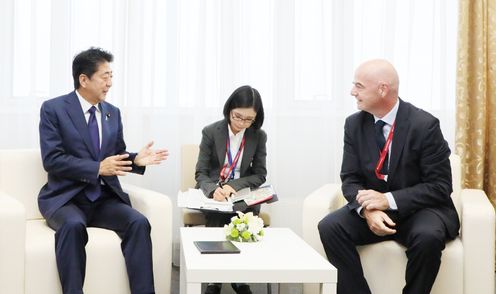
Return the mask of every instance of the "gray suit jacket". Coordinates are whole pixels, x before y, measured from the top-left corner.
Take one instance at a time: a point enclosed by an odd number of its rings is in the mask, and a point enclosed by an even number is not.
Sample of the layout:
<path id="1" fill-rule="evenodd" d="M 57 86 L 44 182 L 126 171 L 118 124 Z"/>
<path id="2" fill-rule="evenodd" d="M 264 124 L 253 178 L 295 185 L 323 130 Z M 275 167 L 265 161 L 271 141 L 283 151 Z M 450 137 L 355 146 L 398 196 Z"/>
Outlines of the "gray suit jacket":
<path id="1" fill-rule="evenodd" d="M 220 171 L 224 163 L 226 154 L 226 142 L 228 135 L 228 124 L 226 120 L 221 120 L 205 127 L 202 131 L 202 137 L 196 169 L 195 178 L 197 182 L 196 188 L 200 188 L 207 197 L 212 197 L 213 192 L 217 187 Z M 229 185 L 236 191 L 246 187 L 255 188 L 260 186 L 265 182 L 267 173 L 266 166 L 266 147 L 267 135 L 263 130 L 250 127 L 245 132 L 245 144 L 240 169 L 240 178 L 229 181 Z"/>

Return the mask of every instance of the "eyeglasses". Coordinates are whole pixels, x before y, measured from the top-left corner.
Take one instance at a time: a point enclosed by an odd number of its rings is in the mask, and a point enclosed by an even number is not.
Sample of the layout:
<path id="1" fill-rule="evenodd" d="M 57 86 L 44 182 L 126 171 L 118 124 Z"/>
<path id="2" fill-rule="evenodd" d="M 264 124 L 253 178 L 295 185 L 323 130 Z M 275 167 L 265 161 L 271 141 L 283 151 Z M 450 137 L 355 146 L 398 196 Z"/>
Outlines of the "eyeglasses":
<path id="1" fill-rule="evenodd" d="M 250 124 L 254 123 L 255 122 L 255 118 L 245 118 L 240 114 L 233 111 L 231 113 L 231 118 L 236 121 L 245 123 Z"/>

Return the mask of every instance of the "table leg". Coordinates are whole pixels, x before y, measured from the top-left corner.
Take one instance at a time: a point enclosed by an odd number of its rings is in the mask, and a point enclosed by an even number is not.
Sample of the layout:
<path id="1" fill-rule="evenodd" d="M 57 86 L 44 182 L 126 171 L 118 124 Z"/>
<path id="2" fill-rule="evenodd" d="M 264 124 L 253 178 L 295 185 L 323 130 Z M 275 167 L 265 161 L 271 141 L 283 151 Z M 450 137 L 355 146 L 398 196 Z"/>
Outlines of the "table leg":
<path id="1" fill-rule="evenodd" d="M 186 268 L 184 256 L 184 255 L 181 249 L 180 252 L 180 268 L 179 266 L 180 272 L 180 294 L 185 294 L 186 292 Z"/>
<path id="2" fill-rule="evenodd" d="M 321 294 L 336 294 L 337 289 L 336 288 L 336 284 L 334 283 L 322 283 L 321 292 Z"/>
<path id="3" fill-rule="evenodd" d="M 201 294 L 201 283 L 187 283 L 186 285 L 187 289 L 186 290 L 186 294 Z"/>

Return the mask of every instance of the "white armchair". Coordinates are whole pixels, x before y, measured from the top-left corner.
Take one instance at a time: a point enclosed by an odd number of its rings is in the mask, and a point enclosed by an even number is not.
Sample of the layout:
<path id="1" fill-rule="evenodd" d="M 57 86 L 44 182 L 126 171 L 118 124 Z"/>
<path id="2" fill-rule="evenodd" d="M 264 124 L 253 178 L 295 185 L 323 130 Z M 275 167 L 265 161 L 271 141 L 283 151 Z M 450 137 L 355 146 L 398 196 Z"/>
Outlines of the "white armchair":
<path id="1" fill-rule="evenodd" d="M 54 231 L 47 226 L 38 209 L 37 196 L 41 187 L 46 183 L 47 175 L 42 166 L 40 150 L 0 150 L 0 293 L 19 294 L 53 294 L 62 293 L 55 258 Z M 156 294 L 170 294 L 171 273 L 172 235 L 172 205 L 170 199 L 165 195 L 130 185 L 123 185 L 124 190 L 129 194 L 133 207 L 146 216 L 152 227 L 151 236 L 153 244 L 153 261 Z M 87 257 L 86 275 L 83 292 L 91 294 L 117 294 L 130 293 L 126 269 L 120 246 L 120 239 L 113 231 L 97 228 L 88 228 L 89 241 L 86 247 Z"/>
<path id="2" fill-rule="evenodd" d="M 432 294 L 474 294 L 495 294 L 494 272 L 495 256 L 495 213 L 493 207 L 482 190 L 461 189 L 460 168 L 460 158 L 454 154 L 450 158 L 453 178 L 453 189 L 452 198 L 459 214 L 461 223 L 460 235 L 453 241 L 448 242 L 443 252 L 440 270 L 432 290 Z M 405 272 L 407 260 L 404 247 L 393 240 L 379 243 L 358 247 L 364 273 L 372 293 L 391 294 L 401 293 L 405 283 Z M 317 226 L 318 222 L 329 213 L 343 206 L 347 202 L 342 195 L 340 184 L 327 184 L 313 192 L 305 198 L 303 206 L 303 239 L 325 257 Z M 308 294 L 318 293 L 317 285 L 305 284 L 303 293 Z"/>

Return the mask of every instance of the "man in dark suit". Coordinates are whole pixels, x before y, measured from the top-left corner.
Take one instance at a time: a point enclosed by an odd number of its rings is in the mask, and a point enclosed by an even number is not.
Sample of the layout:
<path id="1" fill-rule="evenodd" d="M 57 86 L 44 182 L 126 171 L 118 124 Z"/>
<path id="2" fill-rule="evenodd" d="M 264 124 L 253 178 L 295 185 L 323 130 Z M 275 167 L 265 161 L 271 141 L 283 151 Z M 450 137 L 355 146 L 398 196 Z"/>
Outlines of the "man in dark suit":
<path id="1" fill-rule="evenodd" d="M 104 100 L 112 84 L 112 71 L 109 64 L 113 59 L 113 55 L 98 48 L 91 48 L 78 54 L 73 61 L 73 75 L 75 91 L 70 93 L 44 102 L 41 108 L 39 125 L 41 153 L 44 167 L 48 174 L 48 182 L 41 189 L 38 199 L 39 207 L 49 226 L 56 231 L 55 238 L 55 247 L 58 271 L 64 293 L 77 294 L 82 293 L 85 271 L 86 257 L 85 248 L 88 238 L 86 226 L 99 227 L 115 231 L 122 240 L 121 246 L 126 263 L 132 294 L 149 294 L 154 292 L 150 228 L 148 220 L 132 207 L 128 196 L 122 189 L 117 176 L 122 176 L 129 172 L 143 174 L 147 165 L 158 164 L 167 158 L 168 150 L 151 150 L 152 142 L 148 143 L 139 153 L 128 153 L 124 142 L 120 110 Z"/>
<path id="2" fill-rule="evenodd" d="M 356 98 L 359 112 L 348 117 L 345 123 L 343 159 L 341 173 L 343 195 L 348 201 L 347 205 L 325 217 L 318 225 L 321 239 L 328 259 L 338 270 L 338 294 L 348 293 L 353 294 L 370 293 L 355 246 L 390 240 L 394 240 L 404 245 L 407 249 L 408 262 L 403 293 L 421 294 L 429 293 L 439 270 L 441 254 L 447 240 L 452 239 L 458 234 L 459 226 L 458 216 L 450 196 L 452 189 L 451 169 L 449 160 L 450 150 L 441 132 L 438 120 L 430 114 L 398 98 L 399 79 L 396 71 L 390 63 L 384 60 L 369 60 L 356 69 L 351 95 Z"/>

